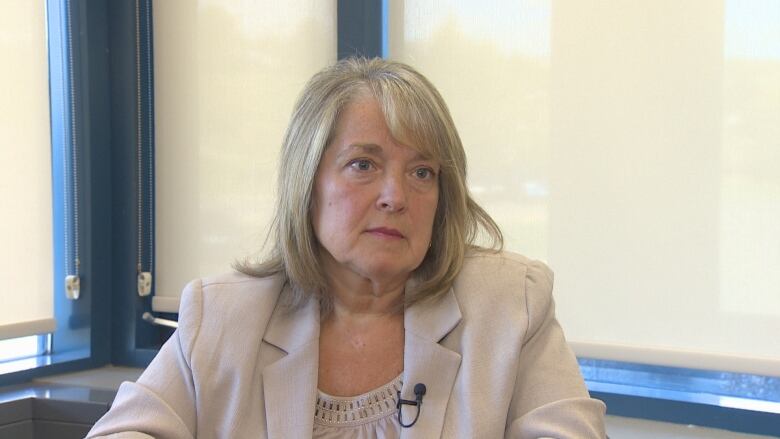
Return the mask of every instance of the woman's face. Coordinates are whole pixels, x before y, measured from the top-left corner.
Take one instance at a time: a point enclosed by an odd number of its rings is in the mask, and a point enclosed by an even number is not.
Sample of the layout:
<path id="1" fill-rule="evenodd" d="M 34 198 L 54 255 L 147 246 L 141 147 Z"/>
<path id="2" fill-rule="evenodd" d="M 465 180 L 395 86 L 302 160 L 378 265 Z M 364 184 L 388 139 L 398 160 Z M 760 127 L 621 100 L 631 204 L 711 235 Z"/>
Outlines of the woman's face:
<path id="1" fill-rule="evenodd" d="M 378 102 L 372 97 L 359 97 L 344 107 L 337 122 L 333 139 L 324 152 L 315 179 L 312 221 L 315 234 L 323 250 L 322 255 L 325 269 L 330 277 L 359 277 L 381 283 L 405 282 L 411 272 L 421 264 L 429 247 L 438 200 L 438 183 L 439 163 L 422 157 L 418 151 L 400 143 L 392 137 Z"/>

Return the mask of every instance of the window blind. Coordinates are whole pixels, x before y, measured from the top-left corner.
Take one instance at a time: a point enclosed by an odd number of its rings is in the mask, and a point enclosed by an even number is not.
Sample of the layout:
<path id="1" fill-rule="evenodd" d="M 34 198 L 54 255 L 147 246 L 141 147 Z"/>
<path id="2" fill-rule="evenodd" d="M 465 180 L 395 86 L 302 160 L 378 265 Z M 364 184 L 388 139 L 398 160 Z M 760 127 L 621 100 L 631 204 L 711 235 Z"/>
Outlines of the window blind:
<path id="1" fill-rule="evenodd" d="M 547 261 L 556 273 L 555 293 L 558 315 L 578 356 L 780 376 L 780 293 L 780 130 L 780 3 L 756 0 L 670 2 L 556 1 L 436 2 L 408 0 L 390 3 L 389 57 L 415 65 L 436 84 L 449 104 L 468 153 L 471 191 L 504 229 L 508 249 Z"/>
<path id="2" fill-rule="evenodd" d="M 193 1 L 160 1 L 154 4 L 155 128 L 155 186 L 156 192 L 155 295 L 152 302 L 154 311 L 177 312 L 181 288 L 192 278 L 228 271 L 232 262 L 242 257 L 259 255 L 272 214 L 278 150 L 296 97 L 310 76 L 336 59 L 336 5 L 335 1 Z"/>
<path id="3" fill-rule="evenodd" d="M 0 173 L 0 195 L 4 207 L 0 224 L 0 241 L 4 250 L 0 253 L 0 274 L 3 280 L 3 287 L 0 291 L 0 340 L 50 332 L 55 329 L 53 309 L 53 262 L 51 154 L 49 120 L 49 97 L 45 13 L 45 3 L 20 0 L 3 2 L 3 12 L 0 16 L 0 57 L 7 68 L 0 69 L 0 162 L 5 165 Z"/>

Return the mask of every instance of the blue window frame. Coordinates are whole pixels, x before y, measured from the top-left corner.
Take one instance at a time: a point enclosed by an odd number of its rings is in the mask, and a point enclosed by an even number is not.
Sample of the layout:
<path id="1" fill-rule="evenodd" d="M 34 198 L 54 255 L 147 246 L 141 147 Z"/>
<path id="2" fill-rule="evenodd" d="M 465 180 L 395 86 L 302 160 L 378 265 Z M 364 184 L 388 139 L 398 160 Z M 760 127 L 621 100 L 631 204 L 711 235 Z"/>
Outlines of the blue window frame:
<path id="1" fill-rule="evenodd" d="M 113 363 L 141 367 L 147 366 L 161 345 L 171 333 L 168 329 L 150 325 L 141 319 L 144 312 L 151 311 L 151 296 L 141 297 L 137 291 L 138 272 L 155 270 L 149 266 L 154 249 L 153 244 L 154 229 L 153 218 L 153 177 L 154 163 L 152 55 L 152 0 L 123 0 L 109 3 L 108 20 L 111 25 L 111 99 L 112 153 L 110 162 L 113 199 L 111 215 L 114 240 L 111 271 L 113 288 L 111 312 L 112 318 L 111 357 Z"/>
<path id="2" fill-rule="evenodd" d="M 382 57 L 387 55 L 387 32 L 383 31 L 387 24 L 387 1 L 373 0 L 369 1 L 353 0 L 339 0 L 337 4 L 337 30 L 338 34 L 337 43 L 337 54 L 339 59 L 351 56 Z"/>

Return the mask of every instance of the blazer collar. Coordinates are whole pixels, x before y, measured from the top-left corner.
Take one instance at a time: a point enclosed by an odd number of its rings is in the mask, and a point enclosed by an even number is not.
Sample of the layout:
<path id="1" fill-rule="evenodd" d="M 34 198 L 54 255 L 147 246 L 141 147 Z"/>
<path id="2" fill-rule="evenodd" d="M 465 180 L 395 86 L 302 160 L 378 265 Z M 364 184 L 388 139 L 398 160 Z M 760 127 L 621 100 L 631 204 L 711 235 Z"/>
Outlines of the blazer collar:
<path id="1" fill-rule="evenodd" d="M 312 342 L 318 340 L 320 327 L 320 314 L 319 305 L 315 299 L 308 300 L 302 307 L 290 310 L 285 306 L 290 301 L 292 293 L 290 285 L 286 282 L 280 294 L 273 312 L 263 335 L 263 340 L 275 346 L 289 354 Z"/>
<path id="2" fill-rule="evenodd" d="M 266 329 L 263 339 L 287 353 L 285 357 L 267 366 L 263 371 L 264 394 L 269 437 L 310 437 L 312 433 L 317 391 L 319 347 L 320 309 L 316 300 L 311 300 L 304 306 L 292 311 L 285 310 L 282 304 L 289 300 L 290 287 L 285 285 Z M 419 303 L 406 309 L 404 316 L 405 336 L 403 385 L 401 395 L 402 399 L 415 400 L 414 387 L 416 383 L 424 383 L 427 389 L 419 419 L 412 428 L 402 428 L 402 438 L 423 438 L 440 437 L 447 405 L 461 361 L 460 354 L 442 346 L 438 343 L 459 324 L 462 316 L 454 291 L 450 290 L 437 300 Z M 406 424 L 414 419 L 416 409 L 404 405 L 403 420 Z"/>
<path id="3" fill-rule="evenodd" d="M 410 307 L 405 310 L 404 321 L 405 330 L 407 334 L 411 332 L 421 339 L 438 343 L 457 326 L 462 316 L 453 288 L 435 301 L 424 301 Z"/>

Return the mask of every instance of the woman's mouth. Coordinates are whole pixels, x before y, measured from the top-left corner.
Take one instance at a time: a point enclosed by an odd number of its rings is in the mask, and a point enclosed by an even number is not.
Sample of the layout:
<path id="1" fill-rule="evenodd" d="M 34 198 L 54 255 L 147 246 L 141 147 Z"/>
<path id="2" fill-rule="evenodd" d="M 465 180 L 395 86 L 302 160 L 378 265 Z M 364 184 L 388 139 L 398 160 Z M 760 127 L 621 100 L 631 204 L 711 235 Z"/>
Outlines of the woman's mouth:
<path id="1" fill-rule="evenodd" d="M 392 238 L 398 238 L 402 239 L 406 237 L 398 230 L 392 228 L 382 227 L 378 227 L 376 228 L 372 228 L 367 230 L 367 232 L 376 235 L 383 237 Z"/>

